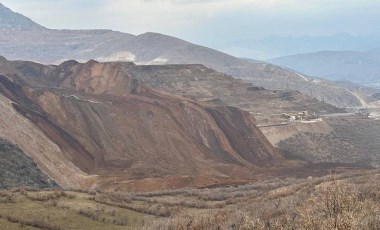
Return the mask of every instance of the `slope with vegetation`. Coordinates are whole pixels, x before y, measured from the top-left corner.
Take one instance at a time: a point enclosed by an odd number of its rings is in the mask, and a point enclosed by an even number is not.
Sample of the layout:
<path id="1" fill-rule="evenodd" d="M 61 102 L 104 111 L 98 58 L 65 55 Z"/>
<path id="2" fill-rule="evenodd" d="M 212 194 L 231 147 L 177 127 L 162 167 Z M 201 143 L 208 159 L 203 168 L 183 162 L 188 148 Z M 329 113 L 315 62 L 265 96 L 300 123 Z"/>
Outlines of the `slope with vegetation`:
<path id="1" fill-rule="evenodd" d="M 348 163 L 354 165 L 359 165 L 369 167 L 374 167 L 378 168 L 380 165 L 380 144 L 378 140 L 380 139 L 380 120 L 349 118 L 333 118 L 325 120 L 330 128 L 325 132 L 312 132 L 314 131 L 299 132 L 279 142 L 278 146 L 284 153 L 290 157 L 301 159 L 316 163 Z"/>
<path id="2" fill-rule="evenodd" d="M 25 189 L 17 189 L 0 192 L 0 223 L 11 230 L 20 228 L 33 229 L 53 229 L 57 230 L 70 229 L 195 229 L 203 230 L 216 229 L 252 229 L 256 230 L 273 229 L 342 229 L 375 230 L 380 228 L 380 215 L 379 210 L 380 196 L 379 171 L 364 171 L 313 179 L 292 179 L 262 180 L 248 185 L 201 189 L 186 189 L 145 193 L 113 193 L 97 191 L 37 191 Z"/>
<path id="3" fill-rule="evenodd" d="M 37 166 L 35 162 L 28 156 L 18 147 L 12 144 L 5 140 L 0 138 L 0 189 L 7 189 L 21 186 L 25 186 L 42 189 L 43 188 L 49 188 L 54 187 L 57 185 L 52 181 L 44 174 L 41 171 Z"/>

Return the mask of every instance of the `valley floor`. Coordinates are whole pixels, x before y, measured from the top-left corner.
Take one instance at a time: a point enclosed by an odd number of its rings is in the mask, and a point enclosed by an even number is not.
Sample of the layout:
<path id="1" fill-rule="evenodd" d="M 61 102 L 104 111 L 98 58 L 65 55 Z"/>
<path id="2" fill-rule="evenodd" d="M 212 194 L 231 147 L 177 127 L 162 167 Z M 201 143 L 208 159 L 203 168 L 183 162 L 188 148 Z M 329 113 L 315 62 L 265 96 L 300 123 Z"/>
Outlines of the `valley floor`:
<path id="1" fill-rule="evenodd" d="M 374 230 L 380 228 L 380 170 L 367 170 L 348 173 L 318 178 L 297 179 L 291 178 L 281 180 L 277 179 L 258 181 L 252 184 L 206 189 L 187 189 L 163 191 L 146 193 L 106 193 L 91 191 L 63 191 L 57 190 L 31 191 L 23 188 L 0 192 L 0 225 L 6 229 L 153 229 L 359 229 Z"/>

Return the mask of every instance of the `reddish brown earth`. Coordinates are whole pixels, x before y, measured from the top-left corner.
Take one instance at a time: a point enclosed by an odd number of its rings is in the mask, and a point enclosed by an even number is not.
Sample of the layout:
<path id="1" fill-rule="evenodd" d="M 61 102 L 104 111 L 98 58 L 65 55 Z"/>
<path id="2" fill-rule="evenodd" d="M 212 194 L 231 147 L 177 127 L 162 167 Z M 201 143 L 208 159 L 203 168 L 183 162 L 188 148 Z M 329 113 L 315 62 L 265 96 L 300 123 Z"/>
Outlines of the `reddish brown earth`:
<path id="1" fill-rule="evenodd" d="M 6 122 L 6 115 L 13 114 L 18 118 L 10 124 L 3 124 L 1 137 L 6 138 L 19 146 L 36 161 L 40 168 L 62 186 L 87 188 L 94 187 L 105 189 L 130 190 L 152 190 L 174 188 L 189 186 L 204 187 L 215 184 L 243 182 L 264 169 L 272 171 L 285 163 L 283 157 L 269 142 L 256 126 L 254 118 L 250 113 L 231 106 L 220 106 L 195 101 L 191 99 L 146 87 L 143 83 L 126 73 L 124 69 L 133 64 L 123 63 L 100 63 L 93 61 L 83 64 L 72 61 L 66 62 L 58 66 L 46 66 L 29 62 L 10 62 L 1 58 L 0 63 L 0 89 L 2 100 L 0 118 L 2 122 Z M 41 147 L 36 149 L 36 143 Z"/>

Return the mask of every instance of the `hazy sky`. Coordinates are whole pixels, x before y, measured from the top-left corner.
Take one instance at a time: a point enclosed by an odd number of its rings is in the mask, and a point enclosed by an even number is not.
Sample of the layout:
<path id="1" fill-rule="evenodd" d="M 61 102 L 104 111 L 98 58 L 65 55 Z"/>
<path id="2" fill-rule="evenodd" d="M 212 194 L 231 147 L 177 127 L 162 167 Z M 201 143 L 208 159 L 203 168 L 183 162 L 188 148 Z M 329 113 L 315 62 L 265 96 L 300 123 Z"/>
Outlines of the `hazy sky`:
<path id="1" fill-rule="evenodd" d="M 343 32 L 355 35 L 362 34 L 380 34 L 380 0 L 4 0 L 0 1 L 4 4 L 14 10 L 28 16 L 37 22 L 49 28 L 62 28 L 79 29 L 106 28 L 136 34 L 152 31 L 176 36 L 194 42 L 206 45 L 215 46 L 235 40 L 241 40 L 260 38 L 273 34 L 280 35 L 325 35 Z"/>

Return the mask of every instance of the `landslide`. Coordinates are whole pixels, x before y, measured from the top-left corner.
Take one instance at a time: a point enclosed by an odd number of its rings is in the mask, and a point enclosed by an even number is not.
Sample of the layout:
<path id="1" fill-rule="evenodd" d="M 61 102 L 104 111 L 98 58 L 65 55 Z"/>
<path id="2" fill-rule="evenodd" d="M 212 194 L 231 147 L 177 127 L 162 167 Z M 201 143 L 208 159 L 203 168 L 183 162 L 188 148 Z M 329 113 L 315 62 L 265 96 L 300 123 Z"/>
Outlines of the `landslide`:
<path id="1" fill-rule="evenodd" d="M 161 190 L 169 186 L 184 187 L 188 181 L 192 186 L 206 186 L 214 183 L 249 179 L 259 168 L 274 168 L 283 162 L 282 156 L 269 142 L 255 125 L 255 120 L 250 114 L 234 107 L 219 106 L 199 102 L 179 96 L 151 89 L 125 71 L 133 63 L 100 63 L 93 61 L 83 64 L 71 60 L 58 66 L 46 66 L 29 62 L 0 60 L 0 93 L 7 98 L 16 112 L 28 120 L 59 149 L 57 155 L 62 158 L 63 165 L 72 169 L 71 173 L 76 182 L 71 185 L 83 188 L 95 188 L 127 190 L 144 181 L 148 181 L 149 185 L 159 184 Z M 46 173 L 62 185 L 67 185 L 69 175 L 61 176 L 46 166 L 46 161 L 33 154 L 30 156 L 38 158 L 37 163 Z M 26 138 L 20 145 L 27 149 Z M 161 178 L 171 178 L 166 181 Z"/>
<path id="2" fill-rule="evenodd" d="M 323 114 L 344 112 L 344 110 L 330 105 L 305 95 L 297 91 L 283 90 L 268 90 L 234 78 L 230 76 L 205 67 L 202 65 L 131 65 L 124 67 L 124 71 L 138 79 L 148 86 L 158 90 L 187 97 L 196 100 L 218 105 L 232 106 L 254 114 L 258 123 L 265 123 L 268 118 L 272 119 L 280 117 L 282 113 L 297 113 L 303 111 L 309 111 L 309 113 Z"/>

